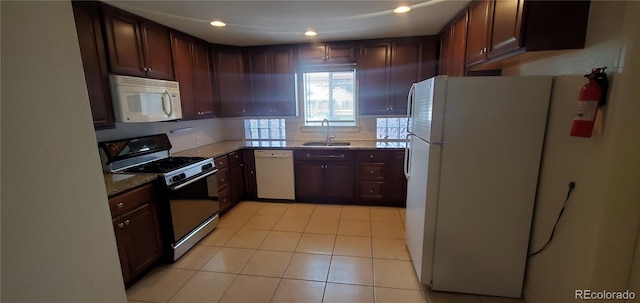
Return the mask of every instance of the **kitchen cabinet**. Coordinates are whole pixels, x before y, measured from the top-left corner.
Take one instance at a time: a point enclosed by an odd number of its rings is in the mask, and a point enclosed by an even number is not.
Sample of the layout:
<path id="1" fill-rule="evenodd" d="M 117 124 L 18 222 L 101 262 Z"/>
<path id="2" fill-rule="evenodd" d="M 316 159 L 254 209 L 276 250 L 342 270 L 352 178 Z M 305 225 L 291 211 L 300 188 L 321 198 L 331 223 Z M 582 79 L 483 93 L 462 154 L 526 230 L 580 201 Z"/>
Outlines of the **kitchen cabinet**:
<path id="1" fill-rule="evenodd" d="M 466 65 L 471 65 L 486 60 L 487 46 L 486 48 L 487 36 L 490 32 L 489 25 L 490 20 L 489 11 L 492 6 L 491 0 L 476 1 L 469 7 L 468 20 L 468 27 L 467 34 L 468 36 L 466 48 Z"/>
<path id="2" fill-rule="evenodd" d="M 100 18 L 100 10 L 97 2 L 72 1 L 74 16 L 85 77 L 88 95 L 95 129 L 115 128 L 115 123 L 109 84 L 108 79 L 108 71 L 106 53 L 104 42 L 102 24 Z"/>
<path id="3" fill-rule="evenodd" d="M 410 38 L 394 39 L 392 42 L 389 83 L 389 89 L 388 114 L 392 114 L 405 115 L 407 110 L 407 95 L 412 84 L 436 75 L 435 69 L 437 41 L 434 37 L 421 38 Z"/>
<path id="4" fill-rule="evenodd" d="M 415 37 L 411 38 L 403 38 L 368 41 L 360 44 L 357 66 L 359 86 L 359 113 L 363 115 L 405 115 L 407 108 L 407 94 L 412 84 L 436 75 L 435 68 L 437 42 L 435 38 Z"/>
<path id="5" fill-rule="evenodd" d="M 110 69 L 112 73 L 134 76 L 170 80 L 174 80 L 174 74 L 171 49 L 171 43 L 169 31 L 166 27 L 141 18 L 137 16 L 107 5 L 102 6 Z"/>
<path id="6" fill-rule="evenodd" d="M 155 192 L 153 184 L 148 184 L 143 186 L 110 198 L 109 202 L 117 246 L 125 285 L 129 284 L 154 265 L 162 257 L 163 244 L 160 232 L 159 217 Z"/>
<path id="7" fill-rule="evenodd" d="M 233 117 L 250 115 L 250 104 L 249 100 L 250 96 L 247 92 L 249 91 L 245 70 L 244 58 L 242 49 L 238 47 L 212 46 L 211 51 L 216 95 L 216 100 L 218 111 L 218 115 L 222 117 Z"/>
<path id="8" fill-rule="evenodd" d="M 180 93 L 183 119 L 194 119 L 209 118 L 214 116 L 214 104 L 211 79 L 211 72 L 208 47 L 206 43 L 173 31 L 172 35 L 172 46 L 174 62 L 175 77 L 180 85 Z"/>
<path id="9" fill-rule="evenodd" d="M 515 55 L 533 51 L 576 49 L 584 47 L 589 10 L 590 1 L 539 1 L 517 0 L 484 0 L 470 6 L 469 28 L 468 32 L 469 42 L 467 48 L 467 64 L 470 70 L 494 68 L 496 66 L 487 63 L 496 62 Z"/>
<path id="10" fill-rule="evenodd" d="M 295 183 L 296 201 L 305 202 L 348 203 L 352 202 L 354 195 L 354 176 L 353 153 L 348 150 L 294 150 L 294 157 Z"/>
<path id="11" fill-rule="evenodd" d="M 257 187 L 255 167 L 255 161 L 254 152 L 251 148 L 246 150 L 242 150 L 244 167 L 244 191 L 246 199 L 257 199 Z"/>
<path id="12" fill-rule="evenodd" d="M 356 63 L 355 45 L 353 43 L 337 42 L 336 43 L 320 44 L 311 44 L 299 45 L 298 50 L 299 57 L 298 63 L 304 65 L 327 64 L 350 63 Z"/>
<path id="13" fill-rule="evenodd" d="M 231 200 L 233 204 L 238 203 L 244 196 L 244 165 L 242 153 L 240 151 L 236 151 L 228 154 L 229 164 L 229 185 L 231 192 Z"/>
<path id="14" fill-rule="evenodd" d="M 404 151 L 370 150 L 372 151 L 356 151 L 356 189 L 357 201 L 359 204 L 372 205 L 378 205 L 404 207 L 405 203 L 406 189 L 406 181 L 403 172 Z"/>
<path id="15" fill-rule="evenodd" d="M 293 54 L 293 46 L 270 46 L 253 48 L 248 51 L 250 86 L 251 84 L 253 114 L 260 116 L 296 116 L 295 73 Z"/>
<path id="16" fill-rule="evenodd" d="M 441 35 L 440 63 L 439 72 L 440 75 L 458 76 L 464 76 L 466 68 L 465 59 L 467 36 L 467 26 L 468 14 L 466 9 L 462 15 L 453 20 L 455 20 Z"/>
<path id="17" fill-rule="evenodd" d="M 218 192 L 218 199 L 220 203 L 220 213 L 223 213 L 230 209 L 233 205 L 230 186 L 229 187 L 229 182 L 230 178 L 228 164 L 228 159 L 227 155 L 214 158 L 215 166 L 218 170 L 216 174 L 216 181 Z"/>
<path id="18" fill-rule="evenodd" d="M 391 57 L 391 42 L 384 42 L 375 41 L 373 42 L 365 42 L 360 44 L 357 65 L 357 75 L 359 91 L 359 113 L 362 115 L 375 115 L 386 114 L 390 112 L 389 99 L 389 73 Z"/>

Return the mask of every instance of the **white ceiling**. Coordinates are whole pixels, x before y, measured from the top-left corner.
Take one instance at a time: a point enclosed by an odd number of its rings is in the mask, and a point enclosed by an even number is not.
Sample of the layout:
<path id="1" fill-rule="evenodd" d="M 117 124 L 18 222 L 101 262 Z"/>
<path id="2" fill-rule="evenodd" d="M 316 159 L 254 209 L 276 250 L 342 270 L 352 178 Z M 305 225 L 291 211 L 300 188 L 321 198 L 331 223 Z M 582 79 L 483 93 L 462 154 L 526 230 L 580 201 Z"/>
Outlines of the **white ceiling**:
<path id="1" fill-rule="evenodd" d="M 321 41 L 334 41 L 426 35 L 433 35 L 438 33 L 446 23 L 462 10 L 470 0 L 391 1 L 360 1 L 356 0 L 328 1 L 307 0 L 299 1 L 237 1 L 104 1 L 109 4 L 213 43 L 241 46 L 298 43 L 316 40 Z M 393 14 L 393 9 L 402 4 L 411 6 L 412 10 L 405 14 Z M 209 25 L 212 19 L 220 19 L 228 25 L 222 28 L 216 28 Z M 308 29 L 313 29 L 319 33 L 314 39 L 302 35 Z"/>

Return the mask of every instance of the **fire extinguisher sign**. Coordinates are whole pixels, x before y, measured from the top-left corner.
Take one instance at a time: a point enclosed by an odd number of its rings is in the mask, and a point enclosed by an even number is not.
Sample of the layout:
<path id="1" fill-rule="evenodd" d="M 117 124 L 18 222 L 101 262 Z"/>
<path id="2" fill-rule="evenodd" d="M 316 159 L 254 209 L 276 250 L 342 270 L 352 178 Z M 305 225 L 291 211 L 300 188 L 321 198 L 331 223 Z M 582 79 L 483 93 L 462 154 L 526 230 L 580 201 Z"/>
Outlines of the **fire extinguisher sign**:
<path id="1" fill-rule="evenodd" d="M 596 112 L 598 107 L 599 101 L 595 100 L 591 101 L 577 101 L 577 109 L 573 120 L 586 121 L 591 121 L 595 120 Z"/>

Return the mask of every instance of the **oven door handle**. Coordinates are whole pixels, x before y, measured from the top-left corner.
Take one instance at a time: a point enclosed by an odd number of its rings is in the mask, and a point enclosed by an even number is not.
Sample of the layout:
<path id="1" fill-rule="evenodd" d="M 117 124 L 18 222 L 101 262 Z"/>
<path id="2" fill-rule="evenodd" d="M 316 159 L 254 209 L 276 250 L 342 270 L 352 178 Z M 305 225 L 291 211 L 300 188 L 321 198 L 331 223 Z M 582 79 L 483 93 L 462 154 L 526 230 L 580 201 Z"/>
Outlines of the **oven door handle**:
<path id="1" fill-rule="evenodd" d="M 218 171 L 218 169 L 214 169 L 214 170 L 199 176 L 195 178 L 184 183 L 182 183 L 176 186 L 171 186 L 168 188 L 172 191 L 175 191 L 180 189 L 195 182 L 214 174 Z"/>

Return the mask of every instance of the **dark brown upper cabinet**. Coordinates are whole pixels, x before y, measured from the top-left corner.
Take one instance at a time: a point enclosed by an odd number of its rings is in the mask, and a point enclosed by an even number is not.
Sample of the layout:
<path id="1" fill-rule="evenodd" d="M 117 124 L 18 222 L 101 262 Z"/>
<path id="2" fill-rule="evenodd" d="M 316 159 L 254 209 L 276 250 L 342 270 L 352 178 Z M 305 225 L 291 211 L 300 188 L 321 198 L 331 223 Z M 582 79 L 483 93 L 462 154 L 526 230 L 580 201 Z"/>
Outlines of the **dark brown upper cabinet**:
<path id="1" fill-rule="evenodd" d="M 356 63 L 355 45 L 353 43 L 337 42 L 338 43 L 318 44 L 306 44 L 298 46 L 299 61 L 298 59 L 299 64 L 308 65 L 331 63 Z"/>
<path id="2" fill-rule="evenodd" d="M 102 30 L 102 24 L 100 18 L 100 11 L 97 2 L 72 1 L 72 3 L 76 27 L 88 94 L 95 129 L 115 128 L 115 123 L 109 84 L 108 79 L 108 72 L 107 61 Z"/>
<path id="3" fill-rule="evenodd" d="M 163 26 L 110 6 L 103 4 L 103 13 L 108 53 L 110 71 L 117 74 L 168 80 L 174 80 L 174 74 L 172 58 L 171 43 L 169 29 Z"/>
<path id="4" fill-rule="evenodd" d="M 194 119 L 209 118 L 214 116 L 214 104 L 211 77 L 211 66 L 209 58 L 208 44 L 204 42 L 183 34 L 177 33 L 172 33 L 172 45 L 174 62 L 175 78 L 179 83 L 183 119 Z"/>
<path id="5" fill-rule="evenodd" d="M 252 114 L 249 100 L 248 87 L 245 70 L 244 59 L 242 48 L 238 47 L 219 46 L 213 45 L 210 51 L 213 65 L 216 99 L 218 115 L 224 117 L 244 116 Z"/>
<path id="6" fill-rule="evenodd" d="M 488 69 L 497 67 L 493 63 L 506 58 L 527 52 L 584 48 L 590 1 L 540 1 L 518 0 L 485 0 L 470 5 L 467 53 L 467 64 L 470 70 Z"/>
<path id="7" fill-rule="evenodd" d="M 440 46 L 440 57 L 439 74 L 441 75 L 458 76 L 464 76 L 466 67 L 465 60 L 465 56 L 467 40 L 467 25 L 468 15 L 466 9 L 462 15 L 455 19 L 455 21 L 440 36 L 441 41 Z"/>
<path id="8" fill-rule="evenodd" d="M 435 66 L 437 46 L 436 38 L 414 37 L 396 39 L 372 40 L 360 44 L 357 68 L 359 87 L 359 113 L 363 115 L 393 115 L 406 114 L 407 106 L 407 95 L 412 84 L 435 75 Z"/>
<path id="9" fill-rule="evenodd" d="M 252 103 L 253 115 L 262 116 L 296 116 L 295 76 L 294 57 L 293 46 L 275 46 L 250 48 L 248 51 L 249 73 L 252 97 Z"/>

